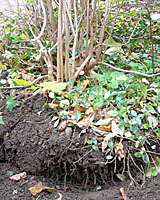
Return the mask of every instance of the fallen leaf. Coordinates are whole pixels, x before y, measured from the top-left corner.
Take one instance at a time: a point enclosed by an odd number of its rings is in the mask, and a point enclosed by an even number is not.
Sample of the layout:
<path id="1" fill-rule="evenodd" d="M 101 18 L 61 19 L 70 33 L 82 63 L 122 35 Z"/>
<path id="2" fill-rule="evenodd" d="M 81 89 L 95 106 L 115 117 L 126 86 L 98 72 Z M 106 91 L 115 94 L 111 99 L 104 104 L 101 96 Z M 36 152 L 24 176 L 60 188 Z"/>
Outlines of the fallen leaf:
<path id="1" fill-rule="evenodd" d="M 118 135 L 123 136 L 123 133 L 117 125 L 115 120 L 113 120 L 112 123 L 112 131 L 114 135 Z"/>
<path id="2" fill-rule="evenodd" d="M 91 113 L 94 113 L 94 111 L 92 107 L 91 107 L 87 109 L 85 113 L 87 115 Z"/>
<path id="3" fill-rule="evenodd" d="M 26 172 L 21 172 L 23 173 L 16 174 L 10 177 L 11 181 L 12 180 L 18 181 L 18 180 L 26 178 Z"/>
<path id="4" fill-rule="evenodd" d="M 76 111 L 79 111 L 81 113 L 85 113 L 87 109 L 88 108 L 83 107 L 79 105 L 76 105 L 73 112 L 75 115 Z"/>
<path id="5" fill-rule="evenodd" d="M 92 120 L 93 122 L 94 117 L 93 113 L 90 113 L 87 117 L 77 122 L 76 118 L 74 117 L 76 116 L 70 116 L 72 117 L 68 118 L 67 124 L 71 124 L 70 123 L 75 125 L 81 128 L 82 127 L 87 127 L 92 125 Z"/>
<path id="6" fill-rule="evenodd" d="M 105 152 L 106 147 L 107 148 L 109 140 L 115 136 L 113 133 L 109 133 L 104 139 L 102 143 L 102 152 Z"/>
<path id="7" fill-rule="evenodd" d="M 98 129 L 105 132 L 111 132 L 111 126 L 100 126 L 96 129 Z"/>
<path id="8" fill-rule="evenodd" d="M 67 121 L 62 121 L 59 126 L 58 129 L 59 131 L 63 131 L 66 127 L 67 125 Z"/>
<path id="9" fill-rule="evenodd" d="M 121 161 L 123 157 L 124 159 L 125 156 L 124 147 L 121 141 L 119 143 L 115 143 L 114 148 L 115 148 L 115 152 L 118 156 L 118 160 Z"/>
<path id="10" fill-rule="evenodd" d="M 113 120 L 111 126 L 112 133 L 110 133 L 105 137 L 103 142 L 102 143 L 102 152 L 105 152 L 106 147 L 107 148 L 109 140 L 114 137 L 118 135 L 123 136 L 123 133 L 119 128 L 116 123 L 116 120 Z"/>
<path id="11" fill-rule="evenodd" d="M 54 81 L 52 82 L 44 82 L 40 84 L 40 87 L 44 88 L 50 91 L 61 94 L 62 92 L 66 87 L 68 83 L 61 83 L 63 82 L 59 83 Z"/>
<path id="12" fill-rule="evenodd" d="M 101 119 L 95 123 L 93 124 L 97 126 L 99 125 L 100 126 L 104 126 L 109 124 L 113 119 L 114 118 L 109 118 L 105 119 Z"/>
<path id="13" fill-rule="evenodd" d="M 120 191 L 124 200 L 127 200 L 127 197 L 124 191 L 124 190 L 123 186 L 121 189 L 120 187 Z"/>
<path id="14" fill-rule="evenodd" d="M 83 89 L 81 90 L 84 90 L 86 88 L 90 81 L 88 80 L 84 80 L 80 83 L 83 84 L 79 87 Z"/>
<path id="15" fill-rule="evenodd" d="M 28 74 L 26 74 L 22 73 L 22 79 L 24 79 L 26 81 L 33 81 L 34 79 L 34 77 Z"/>
<path id="16" fill-rule="evenodd" d="M 52 188 L 45 186 L 42 185 L 42 182 L 38 182 L 37 184 L 32 187 L 29 188 L 30 191 L 33 196 L 37 195 L 38 194 L 44 190 L 52 190 L 55 188 Z"/>
<path id="17" fill-rule="evenodd" d="M 58 104 L 48 103 L 47 106 L 53 109 L 57 108 L 59 105 Z"/>
<path id="18" fill-rule="evenodd" d="M 54 124 L 54 128 L 56 128 L 58 126 L 60 119 L 59 119 L 57 120 L 56 120 Z"/>

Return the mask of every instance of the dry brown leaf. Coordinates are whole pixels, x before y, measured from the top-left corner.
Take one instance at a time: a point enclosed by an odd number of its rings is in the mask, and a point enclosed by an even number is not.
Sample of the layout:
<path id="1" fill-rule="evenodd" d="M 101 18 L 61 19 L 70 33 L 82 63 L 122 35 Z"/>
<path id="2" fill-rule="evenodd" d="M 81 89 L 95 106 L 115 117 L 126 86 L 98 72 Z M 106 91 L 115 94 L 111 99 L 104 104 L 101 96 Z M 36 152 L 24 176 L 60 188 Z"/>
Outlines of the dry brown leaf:
<path id="1" fill-rule="evenodd" d="M 109 140 L 114 137 L 118 135 L 123 136 L 123 133 L 119 128 L 116 123 L 116 120 L 113 120 L 112 122 L 112 126 L 111 127 L 112 133 L 110 133 L 105 137 L 103 142 L 102 143 L 102 152 L 105 152 L 105 150 L 107 147 Z M 123 146 L 122 143 L 121 145 Z M 120 151 L 120 146 L 119 149 Z"/>
<path id="2" fill-rule="evenodd" d="M 48 98 L 47 94 L 48 90 L 45 88 L 43 88 L 42 91 L 41 91 L 44 96 Z"/>
<path id="3" fill-rule="evenodd" d="M 111 132 L 111 126 L 106 126 L 108 127 L 104 126 L 100 126 L 96 129 L 102 130 L 100 131 Z"/>
<path id="4" fill-rule="evenodd" d="M 81 113 L 85 113 L 87 109 L 87 108 L 84 107 L 79 105 L 76 105 L 73 112 L 75 116 L 76 111 L 79 111 Z"/>
<path id="5" fill-rule="evenodd" d="M 121 159 L 125 157 L 124 147 L 121 141 L 119 143 L 115 143 L 114 148 L 115 148 L 115 152 L 118 156 L 119 161 L 123 160 Z"/>
<path id="6" fill-rule="evenodd" d="M 124 200 L 127 200 L 127 197 L 124 191 L 124 190 L 123 186 L 121 189 L 120 187 L 120 191 Z"/>
<path id="7" fill-rule="evenodd" d="M 107 148 L 109 140 L 115 136 L 113 133 L 109 133 L 104 139 L 102 143 L 102 152 L 105 152 L 106 147 Z"/>
<path id="8" fill-rule="evenodd" d="M 83 142 L 84 146 L 86 144 L 88 139 L 87 135 L 85 135 L 84 144 Z"/>
<path id="9" fill-rule="evenodd" d="M 48 103 L 47 106 L 53 109 L 57 108 L 59 105 L 58 104 Z"/>
<path id="10" fill-rule="evenodd" d="M 67 125 L 67 121 L 62 121 L 59 126 L 58 129 L 59 131 L 63 131 L 66 127 Z"/>
<path id="11" fill-rule="evenodd" d="M 41 191 L 46 190 L 52 190 L 55 188 L 52 188 L 45 186 L 42 185 L 42 182 L 38 182 L 37 184 L 32 187 L 29 188 L 30 191 L 33 196 L 34 196 L 40 193 Z"/>
<path id="12" fill-rule="evenodd" d="M 28 74 L 26 74 L 22 73 L 22 79 L 26 80 L 27 81 L 33 81 L 34 79 L 34 77 Z"/>
<path id="13" fill-rule="evenodd" d="M 123 132 L 121 131 L 117 125 L 115 120 L 113 120 L 112 123 L 112 132 L 114 135 L 118 135 L 123 136 Z"/>
<path id="14" fill-rule="evenodd" d="M 75 115 L 72 115 L 69 117 L 68 118 L 67 124 L 70 124 L 71 123 L 81 128 L 82 127 L 87 127 L 92 125 L 92 122 L 94 118 L 92 117 L 94 117 L 93 113 L 90 113 L 87 117 L 77 122 L 76 117 L 75 119 Z"/>
<path id="15" fill-rule="evenodd" d="M 23 173 L 16 174 L 10 177 L 11 181 L 12 180 L 18 181 L 18 180 L 26 178 L 26 172 L 21 172 Z"/>

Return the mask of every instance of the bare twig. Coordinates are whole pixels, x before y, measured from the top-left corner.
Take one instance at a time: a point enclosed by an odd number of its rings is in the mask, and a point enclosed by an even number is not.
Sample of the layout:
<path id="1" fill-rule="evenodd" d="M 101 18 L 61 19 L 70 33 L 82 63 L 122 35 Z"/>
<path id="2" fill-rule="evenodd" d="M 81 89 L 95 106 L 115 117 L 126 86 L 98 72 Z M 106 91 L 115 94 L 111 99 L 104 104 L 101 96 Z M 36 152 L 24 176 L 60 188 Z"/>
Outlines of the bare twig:
<path id="1" fill-rule="evenodd" d="M 100 64 L 104 65 L 113 69 L 121 72 L 134 74 L 139 75 L 145 77 L 151 78 L 155 77 L 160 76 L 160 73 L 150 75 L 135 71 L 121 69 L 113 66 L 107 63 L 103 62 L 102 63 L 101 61 L 97 63 Z"/>
<path id="2" fill-rule="evenodd" d="M 0 87 L 0 89 L 4 90 L 7 89 L 21 89 L 28 88 L 32 86 L 42 79 L 47 79 L 48 77 L 48 75 L 44 75 L 44 76 L 39 77 L 32 81 L 31 84 L 27 85 L 16 86 L 6 87 Z"/>

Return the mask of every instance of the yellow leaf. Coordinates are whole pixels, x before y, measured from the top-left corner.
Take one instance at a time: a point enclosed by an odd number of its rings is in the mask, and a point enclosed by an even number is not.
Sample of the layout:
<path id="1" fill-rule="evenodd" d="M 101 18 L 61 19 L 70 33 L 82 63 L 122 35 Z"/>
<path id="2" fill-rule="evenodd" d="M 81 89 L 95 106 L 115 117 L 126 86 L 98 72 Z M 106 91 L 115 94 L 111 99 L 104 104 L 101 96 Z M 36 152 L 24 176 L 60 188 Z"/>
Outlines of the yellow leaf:
<path id="1" fill-rule="evenodd" d="M 86 110 L 85 114 L 87 114 L 87 115 L 94 112 L 93 108 L 91 106 L 90 108 Z"/>
<path id="2" fill-rule="evenodd" d="M 79 87 L 82 88 L 83 91 L 87 86 L 89 84 L 89 80 L 84 80 L 80 83 L 83 85 Z"/>
<path id="3" fill-rule="evenodd" d="M 46 190 L 52 190 L 54 189 L 46 186 L 44 186 L 43 187 L 42 182 L 38 182 L 37 184 L 32 187 L 29 188 L 30 191 L 33 196 L 34 196 L 40 193 L 41 191 Z"/>

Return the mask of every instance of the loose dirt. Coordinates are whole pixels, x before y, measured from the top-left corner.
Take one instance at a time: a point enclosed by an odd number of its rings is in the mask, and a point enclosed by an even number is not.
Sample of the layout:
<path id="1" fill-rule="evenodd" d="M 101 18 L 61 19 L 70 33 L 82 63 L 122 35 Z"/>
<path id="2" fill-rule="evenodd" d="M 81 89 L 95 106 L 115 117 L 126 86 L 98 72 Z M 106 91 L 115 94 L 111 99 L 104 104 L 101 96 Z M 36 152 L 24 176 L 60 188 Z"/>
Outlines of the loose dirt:
<path id="1" fill-rule="evenodd" d="M 67 127 L 65 130 L 61 131 L 54 127 L 53 117 L 57 115 L 58 111 L 45 106 L 47 99 L 40 95 L 34 97 L 21 95 L 19 94 L 16 100 L 19 101 L 19 105 L 9 112 L 9 110 L 4 106 L 6 102 L 0 101 L 0 107 L 5 125 L 0 125 L 0 189 L 0 200 L 26 200 L 39 199 L 43 200 L 60 199 L 68 200 L 71 199 L 84 200 L 123 199 L 120 189 L 124 188 L 127 199 L 131 199 L 135 200 L 142 199 L 148 200 L 153 199 L 157 200 L 160 199 L 160 175 L 152 179 L 146 179 L 142 187 L 143 179 L 137 176 L 133 178 L 137 181 L 138 185 L 134 185 L 129 179 L 124 182 L 120 182 L 116 177 L 114 171 L 114 165 L 112 164 L 105 165 L 105 158 L 103 152 L 93 150 L 91 146 L 84 145 L 86 136 L 89 138 L 93 136 L 89 129 L 84 133 L 80 134 L 81 130 L 74 127 Z M 55 189 L 49 191 L 44 191 L 34 197 L 28 189 L 38 183 L 40 180 L 44 185 Z M 10 180 L 9 175 L 23 172 L 24 170 L 27 174 L 27 177 L 19 181 Z M 117 162 L 116 169 L 116 173 L 122 172 L 123 164 Z"/>

